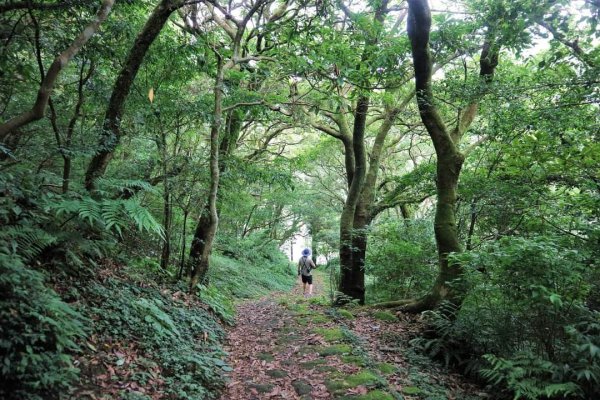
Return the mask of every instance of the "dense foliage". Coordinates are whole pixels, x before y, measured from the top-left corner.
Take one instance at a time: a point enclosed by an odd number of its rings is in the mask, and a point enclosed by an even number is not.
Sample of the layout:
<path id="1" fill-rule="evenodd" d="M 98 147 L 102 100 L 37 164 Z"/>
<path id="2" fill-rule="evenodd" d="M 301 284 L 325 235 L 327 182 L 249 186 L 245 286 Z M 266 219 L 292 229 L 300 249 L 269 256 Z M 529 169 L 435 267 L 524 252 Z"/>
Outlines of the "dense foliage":
<path id="1" fill-rule="evenodd" d="M 600 228 L 600 88 L 599 5 L 597 1 L 468 0 L 457 2 L 413 0 L 352 1 L 256 0 L 245 2 L 163 0 L 147 1 L 5 1 L 0 4 L 0 228 L 0 396 L 10 398 L 56 398 L 105 392 L 114 397 L 146 398 L 158 393 L 170 398 L 215 398 L 224 381 L 223 325 L 234 322 L 235 301 L 290 289 L 296 273 L 287 261 L 300 242 L 310 244 L 315 258 L 329 265 L 333 302 L 380 303 L 409 312 L 425 312 L 431 327 L 414 345 L 489 384 L 499 396 L 522 398 L 593 398 L 600 390 Z"/>

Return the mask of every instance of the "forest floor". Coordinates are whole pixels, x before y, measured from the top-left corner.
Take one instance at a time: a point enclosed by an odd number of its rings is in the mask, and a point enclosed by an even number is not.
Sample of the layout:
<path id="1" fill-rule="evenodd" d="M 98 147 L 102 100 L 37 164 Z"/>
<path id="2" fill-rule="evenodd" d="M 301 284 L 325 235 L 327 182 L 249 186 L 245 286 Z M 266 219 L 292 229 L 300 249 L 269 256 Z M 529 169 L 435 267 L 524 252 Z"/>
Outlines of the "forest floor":
<path id="1" fill-rule="evenodd" d="M 401 399 L 458 400 L 489 398 L 488 394 L 459 375 L 451 373 L 413 350 L 408 341 L 416 336 L 422 324 L 412 315 L 394 315 L 387 312 L 361 308 L 343 310 L 330 308 L 326 293 L 327 278 L 319 272 L 315 277 L 315 289 L 312 298 L 303 298 L 302 286 L 299 281 L 291 293 L 277 293 L 262 299 L 244 302 L 238 306 L 236 324 L 229 332 L 226 348 L 233 370 L 221 400 L 285 399 L 342 399 L 375 400 Z"/>

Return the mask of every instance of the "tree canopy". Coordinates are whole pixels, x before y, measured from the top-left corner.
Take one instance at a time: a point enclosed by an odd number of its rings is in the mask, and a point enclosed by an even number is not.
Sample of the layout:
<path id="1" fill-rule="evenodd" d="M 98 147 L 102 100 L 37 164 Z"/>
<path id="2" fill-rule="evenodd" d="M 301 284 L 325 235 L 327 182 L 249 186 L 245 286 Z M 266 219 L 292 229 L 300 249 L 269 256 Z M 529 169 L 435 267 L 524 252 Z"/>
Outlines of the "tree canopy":
<path id="1" fill-rule="evenodd" d="M 268 289 L 284 289 L 291 278 L 285 258 L 297 263 L 299 241 L 312 248 L 314 260 L 326 267 L 332 283 L 331 300 L 336 307 L 367 305 L 426 315 L 435 338 L 422 338 L 415 344 L 518 398 L 591 398 L 600 391 L 600 265 L 600 29 L 600 2 L 593 0 L 465 0 L 457 2 L 417 0 L 253 0 L 245 1 L 189 0 L 120 1 L 104 0 L 7 0 L 0 3 L 0 258 L 3 270 L 0 285 L 9 296 L 2 303 L 2 378 L 10 384 L 0 394 L 22 399 L 56 391 L 77 377 L 71 358 L 80 344 L 95 335 L 84 328 L 103 294 L 96 281 L 107 266 L 129 266 L 101 284 L 118 286 L 129 308 L 154 312 L 155 324 L 179 339 L 192 335 L 195 318 L 203 318 L 216 340 L 201 349 L 175 347 L 160 355 L 160 364 L 173 363 L 176 352 L 214 352 L 223 333 L 207 317 L 181 312 L 177 318 L 164 314 L 161 304 L 139 298 L 129 305 L 125 296 L 138 290 L 121 280 L 151 279 L 170 286 L 228 316 L 245 274 L 265 264 Z M 54 317 L 40 338 L 29 338 L 28 313 Z M 187 394 L 217 393 L 207 372 Z M 46 368 L 56 372 L 45 381 L 38 373 Z M 87 300 L 81 310 L 68 299 Z M 190 377 L 175 375 L 173 387 Z M 216 354 L 207 365 L 220 365 Z M 82 288 L 67 289 L 75 279 Z"/>

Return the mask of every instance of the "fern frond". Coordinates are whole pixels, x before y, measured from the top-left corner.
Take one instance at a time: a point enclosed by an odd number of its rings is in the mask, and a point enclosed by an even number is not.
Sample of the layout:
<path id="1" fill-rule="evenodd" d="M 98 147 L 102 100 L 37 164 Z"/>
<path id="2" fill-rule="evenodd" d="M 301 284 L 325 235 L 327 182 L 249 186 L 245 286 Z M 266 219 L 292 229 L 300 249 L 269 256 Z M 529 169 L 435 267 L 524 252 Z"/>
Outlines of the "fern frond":
<path id="1" fill-rule="evenodd" d="M 0 239 L 1 239 L 9 243 L 15 253 L 19 255 L 28 261 L 33 259 L 40 255 L 45 249 L 56 242 L 56 237 L 39 228 L 27 226 L 11 226 L 4 229 L 0 234 Z"/>
<path id="2" fill-rule="evenodd" d="M 77 212 L 80 218 L 92 226 L 97 223 L 102 222 L 102 217 L 100 204 L 96 201 L 90 198 L 85 199 L 81 200 Z"/>
<path id="3" fill-rule="evenodd" d="M 107 201 L 102 202 L 101 207 L 102 219 L 105 225 L 108 230 L 115 229 L 121 236 L 121 227 L 127 225 L 127 215 L 125 214 L 123 205 L 121 201 L 105 200 Z"/>
<path id="4" fill-rule="evenodd" d="M 125 201 L 124 202 L 125 209 L 129 218 L 133 219 L 139 231 L 146 231 L 157 234 L 164 239 L 164 231 L 162 226 L 152 215 L 148 210 L 139 203 L 137 199 L 130 199 Z"/>

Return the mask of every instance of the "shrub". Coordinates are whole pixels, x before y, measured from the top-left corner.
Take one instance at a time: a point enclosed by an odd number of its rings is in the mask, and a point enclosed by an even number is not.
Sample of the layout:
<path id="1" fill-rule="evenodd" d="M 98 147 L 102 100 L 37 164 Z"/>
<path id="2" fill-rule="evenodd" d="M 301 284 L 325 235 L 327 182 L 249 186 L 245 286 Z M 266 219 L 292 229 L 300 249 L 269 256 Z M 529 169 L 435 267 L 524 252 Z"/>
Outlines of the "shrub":
<path id="1" fill-rule="evenodd" d="M 95 320 L 94 329 L 97 336 L 110 338 L 111 341 L 127 341 L 133 337 L 142 353 L 160 365 L 165 383 L 164 394 L 170 398 L 198 398 L 209 399 L 215 397 L 224 383 L 224 372 L 229 368 L 222 359 L 224 355 L 219 343 L 224 339 L 225 333 L 213 316 L 196 303 L 188 304 L 177 297 L 174 293 L 181 293 L 176 286 L 172 288 L 173 292 L 163 287 L 157 287 L 149 281 L 143 286 L 115 277 L 110 277 L 101 283 L 84 284 L 81 290 L 85 305 L 82 311 L 88 314 L 89 318 Z"/>
<path id="2" fill-rule="evenodd" d="M 426 314 L 435 336 L 412 341 L 431 355 L 445 359 L 447 363 L 458 365 L 480 375 L 498 388 L 510 390 L 516 398 L 535 399 L 558 396 L 590 397 L 600 389 L 600 359 L 598 314 L 586 308 L 585 303 L 588 293 L 587 272 L 582 255 L 565 247 L 548 237 L 520 238 L 511 237 L 502 239 L 477 253 L 464 254 L 459 257 L 466 269 L 466 280 L 471 288 L 460 310 L 439 309 Z"/>
<path id="3" fill-rule="evenodd" d="M 414 220 L 407 223 L 400 221 L 394 220 L 380 223 L 370 234 L 365 268 L 368 275 L 367 284 L 368 302 L 374 302 L 416 297 L 430 288 L 437 274 L 437 254 L 430 220 Z"/>
<path id="4" fill-rule="evenodd" d="M 0 397 L 7 399 L 42 399 L 53 398 L 77 379 L 79 371 L 74 367 L 69 353 L 78 350 L 76 340 L 84 335 L 83 326 L 83 317 L 60 299 L 56 293 L 44 285 L 44 277 L 40 272 L 27 268 L 19 257 L 0 251 L 0 292 L 2 296 L 0 303 L 0 375 L 2 383 L 0 387 Z"/>

